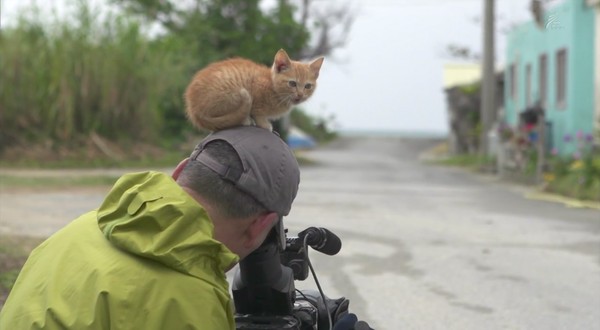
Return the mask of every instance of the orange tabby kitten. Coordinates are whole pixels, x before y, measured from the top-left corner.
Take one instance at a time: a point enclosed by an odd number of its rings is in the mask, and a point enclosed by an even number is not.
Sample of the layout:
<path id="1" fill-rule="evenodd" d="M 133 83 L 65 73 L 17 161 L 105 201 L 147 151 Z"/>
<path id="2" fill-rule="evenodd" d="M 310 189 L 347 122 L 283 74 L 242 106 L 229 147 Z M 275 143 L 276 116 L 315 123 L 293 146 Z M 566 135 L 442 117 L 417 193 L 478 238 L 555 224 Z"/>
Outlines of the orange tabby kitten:
<path id="1" fill-rule="evenodd" d="M 192 123 L 198 127 L 213 131 L 235 126 L 254 124 L 272 130 L 270 119 L 276 119 L 282 116 L 290 110 L 291 106 L 303 102 L 311 96 L 315 89 L 318 76 L 324 58 L 320 57 L 310 63 L 303 63 L 291 60 L 285 51 L 281 49 L 276 54 L 271 68 L 258 64 L 246 59 L 238 58 L 230 59 L 214 63 L 196 73 L 185 92 L 186 112 Z"/>

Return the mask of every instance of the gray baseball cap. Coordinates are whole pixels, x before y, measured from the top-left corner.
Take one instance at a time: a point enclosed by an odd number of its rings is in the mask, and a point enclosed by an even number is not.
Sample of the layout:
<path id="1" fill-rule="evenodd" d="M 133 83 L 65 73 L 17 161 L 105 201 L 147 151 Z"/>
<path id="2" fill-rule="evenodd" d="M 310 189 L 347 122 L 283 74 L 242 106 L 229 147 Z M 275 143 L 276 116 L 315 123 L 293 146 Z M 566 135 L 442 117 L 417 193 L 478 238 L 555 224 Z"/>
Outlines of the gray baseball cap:
<path id="1" fill-rule="evenodd" d="M 297 194 L 300 178 L 299 165 L 294 155 L 286 143 L 276 134 L 266 129 L 254 126 L 242 126 L 214 132 L 201 141 L 189 158 L 198 161 L 217 173 L 224 179 L 230 181 L 239 189 L 250 195 L 270 211 L 275 212 L 281 217 L 288 215 L 293 201 Z M 242 173 L 237 173 L 226 164 L 222 164 L 206 153 L 202 152 L 207 144 L 217 140 L 225 141 L 235 149 L 242 163 L 243 169 Z M 279 220 L 278 230 L 283 236 L 283 223 Z"/>

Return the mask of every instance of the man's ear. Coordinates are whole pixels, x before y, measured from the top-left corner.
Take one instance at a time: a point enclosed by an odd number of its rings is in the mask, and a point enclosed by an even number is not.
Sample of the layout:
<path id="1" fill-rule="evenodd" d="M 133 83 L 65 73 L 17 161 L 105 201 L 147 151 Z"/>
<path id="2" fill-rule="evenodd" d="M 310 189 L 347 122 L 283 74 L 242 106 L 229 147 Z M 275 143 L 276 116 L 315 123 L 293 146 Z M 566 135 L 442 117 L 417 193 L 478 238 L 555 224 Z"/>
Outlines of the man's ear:
<path id="1" fill-rule="evenodd" d="M 278 214 L 274 212 L 270 212 L 257 216 L 250 224 L 246 230 L 246 239 L 244 243 L 245 247 L 253 250 L 259 247 L 263 242 L 266 238 L 269 232 L 273 227 L 279 219 Z"/>
<path id="2" fill-rule="evenodd" d="M 181 172 L 185 167 L 189 160 L 189 158 L 186 158 L 180 162 L 177 166 L 172 174 L 172 177 L 175 181 L 178 178 Z"/>

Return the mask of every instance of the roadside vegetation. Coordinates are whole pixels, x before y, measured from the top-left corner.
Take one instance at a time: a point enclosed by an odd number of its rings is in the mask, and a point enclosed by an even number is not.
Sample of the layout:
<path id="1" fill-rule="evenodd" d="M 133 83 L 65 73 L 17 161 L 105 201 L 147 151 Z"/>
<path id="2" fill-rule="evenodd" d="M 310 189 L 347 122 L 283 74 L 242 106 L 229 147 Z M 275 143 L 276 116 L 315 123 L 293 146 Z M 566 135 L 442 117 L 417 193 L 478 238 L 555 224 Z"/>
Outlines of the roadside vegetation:
<path id="1" fill-rule="evenodd" d="M 50 188 L 54 189 L 59 188 L 86 187 L 106 186 L 114 184 L 118 178 L 117 176 L 107 175 L 95 175 L 75 176 L 71 175 L 57 176 L 15 176 L 0 174 L 0 189 L 19 188 Z"/>
<path id="2" fill-rule="evenodd" d="M 451 120 L 450 129 L 452 147 L 448 145 L 432 152 L 437 156 L 436 163 L 451 166 L 458 166 L 488 173 L 496 173 L 501 178 L 525 184 L 538 186 L 541 191 L 577 199 L 600 202 L 600 130 L 582 131 L 572 132 L 562 137 L 561 150 L 553 149 L 546 140 L 549 136 L 537 123 L 541 109 L 536 106 L 529 107 L 520 113 L 517 125 L 506 124 L 500 114 L 494 130 L 488 136 L 495 148 L 493 157 L 482 157 L 480 149 L 481 125 L 481 89 L 480 82 L 452 87 L 446 91 Z M 496 77 L 499 89 L 503 75 L 500 74 Z M 593 126 L 600 127 L 600 122 Z"/>
<path id="3" fill-rule="evenodd" d="M 234 56 L 246 57 L 269 66 L 278 48 L 285 48 L 293 58 L 306 59 L 321 50 L 311 48 L 311 24 L 323 18 L 308 16 L 299 21 L 297 13 L 300 9 L 284 0 L 268 10 L 261 9 L 258 1 L 199 1 L 194 10 L 184 11 L 174 7 L 176 2 L 124 0 L 114 2 L 118 9 L 98 16 L 98 10 L 81 1 L 75 2 L 67 16 L 44 18 L 35 10 L 23 13 L 17 24 L 3 27 L 0 36 L 0 79 L 3 83 L 0 93 L 0 167 L 30 167 L 132 166 L 149 163 L 165 164 L 186 154 L 190 144 L 204 135 L 192 127 L 184 114 L 183 91 L 196 71 L 213 61 Z M 318 140 L 332 138 L 329 121 L 305 114 L 302 109 L 296 109 L 291 123 L 300 125 Z M 325 44 L 323 51 L 329 51 L 342 44 L 333 37 L 336 46 Z"/>
<path id="4" fill-rule="evenodd" d="M 541 191 L 547 192 L 585 201 L 600 202 L 600 151 L 594 146 L 593 136 L 580 133 L 571 136 L 566 136 L 565 140 L 576 144 L 575 151 L 569 155 L 560 155 L 553 151 L 546 156 L 541 177 L 537 178 L 538 153 L 533 147 L 526 147 L 523 152 L 523 161 L 519 168 L 512 173 L 511 179 L 522 183 L 538 185 Z M 442 146 L 432 152 L 438 156 L 434 162 L 441 165 L 460 167 L 480 172 L 497 173 L 499 165 L 495 157 L 483 157 L 478 154 L 467 154 L 449 155 L 446 147 Z"/>
<path id="5" fill-rule="evenodd" d="M 495 159 L 488 157 L 482 157 L 481 155 L 465 154 L 463 155 L 456 155 L 447 157 L 436 161 L 438 164 L 450 166 L 461 167 L 471 169 L 471 170 L 482 171 L 487 168 L 494 165 Z"/>
<path id="6" fill-rule="evenodd" d="M 573 135 L 569 135 L 564 137 L 565 142 L 575 144 L 575 151 L 570 155 L 558 155 L 553 151 L 548 162 L 548 170 L 544 176 L 544 189 L 547 191 L 567 196 L 585 200 L 600 201 L 600 149 L 594 145 L 593 136 L 584 134 L 579 132 Z M 598 134 L 600 139 L 600 131 Z"/>
<path id="7" fill-rule="evenodd" d="M 101 167 L 158 168 L 175 166 L 206 133 L 194 129 L 185 116 L 182 93 L 195 72 L 213 61 L 239 56 L 270 66 L 276 51 L 283 47 L 293 59 L 307 60 L 329 53 L 344 45 L 354 15 L 347 4 L 324 5 L 312 0 L 297 2 L 283 1 L 271 2 L 269 9 L 259 0 L 194 0 L 183 2 L 168 0 L 112 0 L 109 10 L 101 12 L 85 1 L 72 1 L 68 10 L 59 15 L 49 15 L 29 6 L 16 23 L 2 26 L 0 39 L 0 169 Z M 111 185 L 117 178 L 109 175 L 81 176 L 15 176 L 0 172 L 0 189 L 7 191 L 14 189 L 36 189 Z M 0 237 L 0 308 L 28 254 L 42 239 L 5 235 Z M 289 120 L 320 142 L 331 140 L 335 135 L 330 126 L 332 120 L 310 115 L 297 107 Z M 279 126 L 281 137 L 285 137 L 285 127 Z M 311 163 L 299 155 L 299 163 Z"/>

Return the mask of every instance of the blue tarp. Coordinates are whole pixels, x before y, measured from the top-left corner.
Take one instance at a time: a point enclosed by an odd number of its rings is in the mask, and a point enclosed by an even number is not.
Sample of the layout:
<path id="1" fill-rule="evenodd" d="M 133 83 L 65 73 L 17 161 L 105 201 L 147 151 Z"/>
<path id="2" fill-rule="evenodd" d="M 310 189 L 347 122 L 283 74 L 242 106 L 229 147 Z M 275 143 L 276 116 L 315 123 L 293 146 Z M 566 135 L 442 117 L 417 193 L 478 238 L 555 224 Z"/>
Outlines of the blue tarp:
<path id="1" fill-rule="evenodd" d="M 288 133 L 287 142 L 291 149 L 308 149 L 316 147 L 316 141 L 311 137 L 305 133 L 294 127 L 291 127 Z"/>

